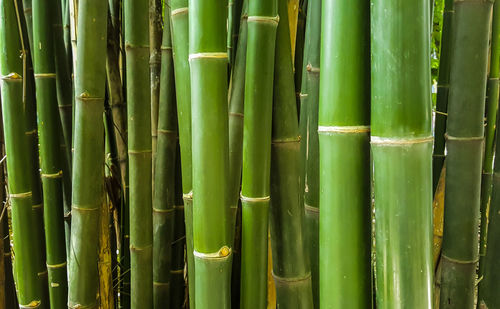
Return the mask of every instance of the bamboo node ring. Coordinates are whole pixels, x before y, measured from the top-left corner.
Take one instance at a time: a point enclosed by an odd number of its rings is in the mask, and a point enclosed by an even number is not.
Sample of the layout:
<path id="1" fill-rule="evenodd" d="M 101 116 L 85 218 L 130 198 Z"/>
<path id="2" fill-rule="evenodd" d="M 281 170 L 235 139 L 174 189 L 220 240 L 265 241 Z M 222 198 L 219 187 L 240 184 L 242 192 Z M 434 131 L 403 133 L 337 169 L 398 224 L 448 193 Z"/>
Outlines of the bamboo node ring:
<path id="1" fill-rule="evenodd" d="M 277 15 L 275 16 L 248 16 L 247 19 L 248 22 L 256 22 L 271 23 L 275 25 L 277 25 L 279 22 L 279 16 Z"/>
<path id="2" fill-rule="evenodd" d="M 56 173 L 48 174 L 46 174 L 42 173 L 41 176 L 43 178 L 61 178 L 63 174 L 63 171 L 61 170 Z"/>
<path id="3" fill-rule="evenodd" d="M 260 197 L 248 197 L 241 194 L 240 193 L 240 198 L 242 202 L 265 202 L 270 201 L 270 196 Z"/>
<path id="4" fill-rule="evenodd" d="M 189 193 L 185 194 L 183 194 L 183 199 L 186 200 L 192 200 L 193 198 L 193 193 L 191 190 Z"/>
<path id="5" fill-rule="evenodd" d="M 424 137 L 411 137 L 407 138 L 391 137 L 385 137 L 371 136 L 371 140 L 370 143 L 372 144 L 386 146 L 393 146 L 408 145 L 425 143 L 432 142 L 434 138 L 432 136 Z"/>
<path id="6" fill-rule="evenodd" d="M 65 262 L 57 264 L 46 264 L 47 268 L 53 269 L 56 268 L 61 268 L 66 267 L 67 263 L 66 260 Z"/>
<path id="7" fill-rule="evenodd" d="M 445 138 L 446 140 L 455 141 L 481 141 L 485 138 L 483 136 L 463 137 L 450 136 L 448 133 L 445 133 Z"/>
<path id="8" fill-rule="evenodd" d="M 202 253 L 195 250 L 193 250 L 193 255 L 198 258 L 203 259 L 208 259 L 227 258 L 232 253 L 232 249 L 231 248 L 227 246 L 222 246 L 217 252 L 209 253 Z"/>
<path id="9" fill-rule="evenodd" d="M 318 126 L 318 133 L 321 134 L 329 134 L 340 133 L 342 134 L 353 133 L 357 134 L 362 133 L 366 133 L 370 132 L 370 126 Z"/>
<path id="10" fill-rule="evenodd" d="M 188 7 L 183 7 L 185 8 L 180 8 L 172 10 L 171 12 L 171 16 L 177 15 L 179 14 L 188 13 Z"/>
<path id="11" fill-rule="evenodd" d="M 196 59 L 227 59 L 228 57 L 227 52 L 199 52 L 201 53 L 197 53 L 189 54 L 189 61 Z"/>
<path id="12" fill-rule="evenodd" d="M 37 79 L 54 78 L 55 79 L 56 77 L 56 73 L 35 73 L 34 76 Z"/>
<path id="13" fill-rule="evenodd" d="M 39 308 L 39 307 L 41 303 L 41 301 L 39 300 L 34 300 L 29 303 L 30 304 L 25 305 L 19 304 L 19 308 L 23 309 L 26 308 L 26 309 L 29 308 Z"/>
<path id="14" fill-rule="evenodd" d="M 22 81 L 22 76 L 19 74 L 15 72 L 13 72 L 9 74 L 1 77 L 2 80 L 11 81 Z"/>
<path id="15" fill-rule="evenodd" d="M 15 193 L 11 193 L 10 196 L 11 199 L 20 198 L 27 198 L 32 196 L 32 191 L 27 191 L 29 192 Z"/>

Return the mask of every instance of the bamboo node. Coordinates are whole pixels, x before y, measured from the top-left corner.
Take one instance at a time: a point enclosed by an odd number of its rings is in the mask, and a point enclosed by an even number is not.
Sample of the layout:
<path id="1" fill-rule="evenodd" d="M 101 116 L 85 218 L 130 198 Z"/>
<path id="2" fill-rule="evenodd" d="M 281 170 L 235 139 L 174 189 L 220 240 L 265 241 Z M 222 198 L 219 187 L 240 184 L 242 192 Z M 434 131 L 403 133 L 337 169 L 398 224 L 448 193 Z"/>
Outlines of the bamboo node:
<path id="1" fill-rule="evenodd" d="M 46 265 L 48 269 L 61 268 L 66 267 L 67 263 L 66 260 L 65 262 L 57 264 L 52 264 L 52 265 L 47 263 Z"/>
<path id="2" fill-rule="evenodd" d="M 9 74 L 8 75 L 2 76 L 2 80 L 11 81 L 22 81 L 22 76 L 15 72 Z"/>
<path id="3" fill-rule="evenodd" d="M 39 308 L 41 303 L 41 300 L 34 300 L 29 303 L 30 304 L 25 305 L 19 304 L 19 308 Z"/>
<path id="4" fill-rule="evenodd" d="M 153 285 L 156 286 L 170 286 L 170 283 L 168 282 L 161 282 L 153 281 Z"/>
<path id="5" fill-rule="evenodd" d="M 270 23 L 277 26 L 279 22 L 279 15 L 275 15 L 277 16 L 248 16 L 247 18 L 247 22 L 255 22 Z"/>
<path id="6" fill-rule="evenodd" d="M 445 139 L 451 141 L 483 141 L 484 136 L 468 137 L 459 137 L 451 136 L 447 133 L 445 133 Z"/>
<path id="7" fill-rule="evenodd" d="M 177 270 L 170 270 L 170 273 L 173 274 L 182 274 L 184 271 L 184 269 L 179 269 Z"/>
<path id="8" fill-rule="evenodd" d="M 183 199 L 186 200 L 192 200 L 193 198 L 193 193 L 191 190 L 189 193 L 185 194 L 183 194 Z"/>
<path id="9" fill-rule="evenodd" d="M 23 198 L 27 198 L 32 196 L 32 191 L 27 191 L 29 192 L 16 193 L 12 193 L 9 195 L 11 199 Z"/>
<path id="10" fill-rule="evenodd" d="M 371 140 L 370 143 L 375 145 L 390 146 L 410 145 L 415 144 L 425 143 L 432 142 L 434 138 L 432 136 L 426 137 L 410 137 L 406 138 L 392 137 L 385 137 L 371 136 Z"/>
<path id="11" fill-rule="evenodd" d="M 99 102 L 104 101 L 104 98 L 102 97 L 92 97 L 89 93 L 85 91 L 86 92 L 81 93 L 80 95 L 76 96 L 76 99 L 83 102 L 89 102 L 94 101 Z"/>
<path id="12" fill-rule="evenodd" d="M 161 209 L 153 207 L 153 209 L 152 207 L 153 212 L 160 213 L 170 213 L 174 211 L 174 208 L 166 209 Z"/>
<path id="13" fill-rule="evenodd" d="M 126 42 L 125 45 L 125 50 L 138 49 L 148 49 L 149 51 L 150 46 L 148 45 L 137 45 Z"/>
<path id="14" fill-rule="evenodd" d="M 306 67 L 307 72 L 312 73 L 320 73 L 320 68 L 318 67 L 313 67 L 312 64 L 308 63 Z"/>
<path id="15" fill-rule="evenodd" d="M 301 139 L 300 136 L 296 136 L 298 137 L 285 138 L 281 138 L 275 139 L 272 140 L 272 144 L 287 143 L 295 143 L 300 142 Z"/>
<path id="16" fill-rule="evenodd" d="M 272 275 L 275 281 L 278 282 L 301 282 L 311 280 L 311 272 L 308 272 L 305 276 L 295 277 L 291 277 L 287 278 L 285 277 L 281 277 L 275 274 L 273 270 L 272 272 Z"/>
<path id="17" fill-rule="evenodd" d="M 157 133 L 168 135 L 171 135 L 176 133 L 176 131 L 174 130 L 169 130 L 159 129 L 158 128 Z"/>
<path id="18" fill-rule="evenodd" d="M 173 206 L 174 210 L 180 209 L 184 209 L 184 205 L 175 205 Z"/>
<path id="19" fill-rule="evenodd" d="M 244 114 L 242 113 L 233 112 L 229 112 L 229 116 L 233 116 L 241 118 L 244 118 Z"/>
<path id="20" fill-rule="evenodd" d="M 240 193 L 240 198 L 242 202 L 265 202 L 270 201 L 270 196 L 260 197 L 247 197 L 241 194 Z"/>
<path id="21" fill-rule="evenodd" d="M 188 7 L 183 7 L 185 8 L 180 8 L 172 10 L 171 13 L 172 18 L 175 15 L 183 14 L 187 14 L 188 12 Z"/>
<path id="22" fill-rule="evenodd" d="M 41 204 L 32 205 L 32 209 L 38 209 L 43 208 L 43 203 L 39 203 Z"/>
<path id="23" fill-rule="evenodd" d="M 198 258 L 203 259 L 209 259 L 226 258 L 231 254 L 232 250 L 227 246 L 222 246 L 217 252 L 209 253 L 202 253 L 195 250 L 193 250 L 193 255 Z"/>
<path id="24" fill-rule="evenodd" d="M 352 133 L 357 134 L 362 133 L 366 133 L 370 132 L 370 126 L 318 126 L 318 133 L 321 134 L 326 134 L 328 135 L 336 133 L 345 134 Z"/>
<path id="25" fill-rule="evenodd" d="M 63 172 L 62 170 L 61 170 L 56 173 L 49 174 L 41 173 L 41 177 L 44 178 L 62 178 Z"/>
<path id="26" fill-rule="evenodd" d="M 298 94 L 299 98 L 303 98 L 308 97 L 308 94 L 306 93 L 299 92 L 301 93 Z"/>
<path id="27" fill-rule="evenodd" d="M 201 53 L 197 53 L 189 54 L 189 61 L 196 59 L 227 59 L 228 57 L 227 52 L 199 52 Z"/>
<path id="28" fill-rule="evenodd" d="M 305 203 L 304 202 L 304 207 L 306 212 L 309 212 L 317 214 L 320 212 L 320 209 L 317 207 L 312 206 Z"/>
<path id="29" fill-rule="evenodd" d="M 479 258 L 477 258 L 473 260 L 460 260 L 452 258 L 449 257 L 442 253 L 441 252 L 441 256 L 447 260 L 452 263 L 459 264 L 473 264 L 478 262 L 479 260 Z"/>
<path id="30" fill-rule="evenodd" d="M 90 208 L 80 207 L 74 204 L 73 203 L 71 207 L 73 212 L 73 210 L 82 211 L 97 211 L 100 209 L 98 208 Z"/>
<path id="31" fill-rule="evenodd" d="M 25 135 L 33 135 L 38 131 L 35 129 L 30 131 L 25 132 Z"/>
<path id="32" fill-rule="evenodd" d="M 40 79 L 51 78 L 55 79 L 56 77 L 56 73 L 35 73 L 34 76 L 35 79 Z"/>

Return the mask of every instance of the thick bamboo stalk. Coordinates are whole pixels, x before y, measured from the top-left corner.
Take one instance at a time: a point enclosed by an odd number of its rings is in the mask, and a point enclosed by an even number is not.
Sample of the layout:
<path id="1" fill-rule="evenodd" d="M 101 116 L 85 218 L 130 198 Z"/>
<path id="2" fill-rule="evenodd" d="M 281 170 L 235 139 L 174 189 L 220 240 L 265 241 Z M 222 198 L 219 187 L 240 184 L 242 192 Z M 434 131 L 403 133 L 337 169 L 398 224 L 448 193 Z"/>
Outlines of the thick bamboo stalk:
<path id="1" fill-rule="evenodd" d="M 153 192 L 154 188 L 155 163 L 157 142 L 158 120 L 160 85 L 160 76 L 162 55 L 160 51 L 162 42 L 162 0 L 149 0 L 149 49 L 150 53 L 149 64 L 150 72 L 151 112 L 151 126 L 152 146 L 153 178 Z"/>
<path id="2" fill-rule="evenodd" d="M 270 194 L 271 142 L 274 61 L 277 26 L 279 19 L 278 15 L 277 1 L 249 1 L 248 6 L 246 64 L 244 101 L 243 160 L 241 198 L 242 208 L 242 243 L 240 308 L 264 308 L 267 300 L 267 286 L 268 226 Z"/>
<path id="3" fill-rule="evenodd" d="M 304 49 L 304 68 L 302 76 L 301 103 L 301 118 L 299 122 L 299 131 L 301 134 L 301 157 L 303 171 L 302 180 L 305 185 L 304 190 L 305 224 L 307 236 L 308 251 L 310 259 L 313 293 L 315 307 L 319 307 L 319 149 L 318 126 L 319 84 L 320 79 L 319 70 L 320 66 L 321 12 L 321 0 L 309 0 L 308 3 L 305 40 Z"/>
<path id="4" fill-rule="evenodd" d="M 487 82 L 486 107 L 486 113 L 487 117 L 485 131 L 485 140 L 482 172 L 481 187 L 481 199 L 480 210 L 481 214 L 480 247 L 479 276 L 481 277 L 483 274 L 482 260 L 486 254 L 487 248 L 487 243 L 488 219 L 492 189 L 493 169 L 495 133 L 499 95 L 500 58 L 500 1 L 496 1 L 493 10 L 492 32 L 491 39 L 489 73 L 489 77 Z"/>
<path id="5" fill-rule="evenodd" d="M 53 27 L 53 11 L 47 8 L 58 5 L 54 2 L 48 6 L 38 0 L 33 0 L 33 41 L 37 43 L 38 48 L 33 48 L 34 69 L 38 122 L 38 131 L 40 147 L 41 170 L 43 193 L 45 232 L 50 300 L 51 306 L 55 308 L 64 308 L 67 304 L 67 271 L 66 250 L 64 232 L 63 184 L 62 179 L 63 174 L 61 160 L 65 153 L 61 152 L 60 130 L 61 124 L 57 104 L 56 79 Z"/>
<path id="6" fill-rule="evenodd" d="M 22 6 L 16 1 L 0 1 L 0 67 L 2 78 L 2 98 L 3 120 L 6 154 L 10 157 L 7 161 L 7 171 L 9 175 L 9 190 L 12 212 L 13 245 L 16 251 L 16 267 L 22 267 L 22 271 L 16 273 L 17 296 L 20 305 L 29 308 L 48 304 L 42 303 L 43 298 L 43 284 L 38 275 L 39 269 L 39 256 L 41 252 L 33 248 L 36 237 L 37 229 L 34 225 L 36 218 L 32 210 L 32 186 L 31 182 L 33 162 L 29 153 L 30 147 L 30 136 L 25 134 L 28 118 L 25 111 L 23 101 L 24 82 L 22 77 L 26 75 L 26 54 L 23 58 L 19 57 L 19 51 L 26 50 L 24 41 L 21 31 L 21 19 L 18 8 Z"/>
<path id="7" fill-rule="evenodd" d="M 151 113 L 151 91 L 149 85 L 149 39 L 148 32 L 149 0 L 126 0 L 124 4 L 125 38 L 127 86 L 128 130 L 129 177 L 130 236 L 131 284 L 131 308 L 153 308 L 153 287 L 152 256 L 153 252 L 152 213 L 152 170 Z"/>
<path id="8" fill-rule="evenodd" d="M 331 308 L 372 308 L 370 258 L 371 241 L 370 232 L 370 152 L 369 148 L 370 116 L 369 43 L 369 2 L 363 0 L 345 1 L 336 0 L 332 1 L 324 0 L 322 8 L 321 70 L 318 125 L 320 160 L 320 201 L 321 213 L 319 217 L 320 277 L 320 307 Z"/>
<path id="9" fill-rule="evenodd" d="M 483 122 L 489 34 L 490 28 L 492 1 L 472 0 L 470 1 L 454 1 L 454 20 L 450 78 L 450 85 L 446 140 L 447 154 L 443 245 L 442 250 L 442 272 L 440 302 L 440 308 L 455 308 L 459 306 L 470 308 L 474 305 L 474 296 L 476 269 L 478 258 L 478 222 L 479 218 L 481 171 L 484 127 Z"/>
<path id="10" fill-rule="evenodd" d="M 153 212 L 153 286 L 154 308 L 164 308 L 166 304 L 170 304 L 171 279 L 172 245 L 174 238 L 174 227 L 175 179 L 176 173 L 175 169 L 177 140 L 177 123 L 175 93 L 174 72 L 172 54 L 170 26 L 170 2 L 164 1 L 164 24 L 161 51 L 161 77 L 159 93 L 158 136 L 154 189 Z"/>
<path id="11" fill-rule="evenodd" d="M 294 84 L 292 57 L 290 50 L 288 19 L 286 12 L 286 0 L 278 0 L 278 9 L 280 22 L 277 28 L 274 77 L 271 161 L 271 199 L 270 222 L 273 274 L 276 290 L 276 303 L 278 308 L 313 308 L 312 287 L 309 259 L 305 251 L 306 234 L 303 228 L 304 223 L 303 193 L 301 189 L 300 172 L 300 146 Z"/>
<path id="12" fill-rule="evenodd" d="M 429 5 L 427 0 L 420 0 L 405 2 L 386 0 L 379 1 L 371 0 L 371 10 L 371 149 L 373 157 L 373 187 L 375 214 L 376 296 L 377 308 L 396 308 L 402 306 L 409 308 L 431 308 L 433 276 L 432 251 L 432 157 L 430 56 L 428 56 L 430 48 Z"/>
<path id="13" fill-rule="evenodd" d="M 69 261 L 69 287 L 68 308 L 94 308 L 98 307 L 97 298 L 99 284 L 98 267 L 99 212 L 104 202 L 104 127 L 103 122 L 105 83 L 105 58 L 101 54 L 106 48 L 107 2 L 93 0 L 82 2 L 79 8 L 79 23 L 78 60 L 75 72 L 75 119 L 73 165 L 72 220 L 71 225 L 71 247 Z"/>
<path id="14" fill-rule="evenodd" d="M 448 99 L 450 83 L 451 52 L 452 50 L 452 34 L 454 14 L 454 0 L 444 0 L 443 23 L 441 41 L 441 48 L 439 68 L 435 115 L 434 135 L 435 137 L 433 153 L 433 191 L 436 190 L 445 158 L 445 137 L 447 113 Z"/>
<path id="15" fill-rule="evenodd" d="M 192 126 L 193 210 L 193 252 L 195 264 L 195 308 L 230 308 L 231 242 L 231 221 L 229 209 L 228 180 L 229 173 L 227 79 L 227 52 L 226 48 L 227 38 L 226 22 L 227 14 L 227 1 L 210 2 L 202 0 L 189 0 L 189 63 L 191 75 Z"/>
<path id="16" fill-rule="evenodd" d="M 195 308 L 194 298 L 195 294 L 195 269 L 193 251 L 193 226 L 192 173 L 192 144 L 191 101 L 191 93 L 190 70 L 188 59 L 189 55 L 189 46 L 187 38 L 189 37 L 188 12 L 188 0 L 171 0 L 172 46 L 173 50 L 175 81 L 177 105 L 179 136 L 182 176 L 182 188 L 184 204 L 186 243 L 188 283 L 189 287 L 189 302 L 190 308 Z"/>

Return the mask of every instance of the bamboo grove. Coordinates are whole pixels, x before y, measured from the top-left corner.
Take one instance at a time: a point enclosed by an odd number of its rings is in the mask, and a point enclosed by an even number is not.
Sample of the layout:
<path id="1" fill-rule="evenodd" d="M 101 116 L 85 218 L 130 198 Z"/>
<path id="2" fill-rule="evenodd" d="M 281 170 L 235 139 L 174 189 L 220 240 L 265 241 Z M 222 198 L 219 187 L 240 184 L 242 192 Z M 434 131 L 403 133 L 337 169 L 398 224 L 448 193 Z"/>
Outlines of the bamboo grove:
<path id="1" fill-rule="evenodd" d="M 287 309 L 376 308 L 500 308 L 500 154 L 498 108 L 500 96 L 500 2 L 490 0 L 47 0 L 0 0 L 0 90 L 1 94 L 0 157 L 0 257 L 0 308 L 142 309 L 283 308 Z"/>

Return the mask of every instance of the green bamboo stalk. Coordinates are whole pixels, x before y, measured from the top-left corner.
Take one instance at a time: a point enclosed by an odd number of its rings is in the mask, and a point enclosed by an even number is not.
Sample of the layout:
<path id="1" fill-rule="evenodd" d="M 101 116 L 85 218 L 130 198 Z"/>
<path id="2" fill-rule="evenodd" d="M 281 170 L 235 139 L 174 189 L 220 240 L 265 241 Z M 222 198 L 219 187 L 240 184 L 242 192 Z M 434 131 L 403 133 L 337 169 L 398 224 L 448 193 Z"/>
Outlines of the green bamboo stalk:
<path id="1" fill-rule="evenodd" d="M 480 246 L 479 277 L 483 276 L 483 260 L 487 250 L 487 237 L 490 200 L 492 192 L 493 170 L 495 132 L 497 117 L 497 113 L 499 97 L 500 56 L 500 1 L 494 3 L 490 55 L 490 71 L 487 83 L 486 106 L 486 113 L 487 117 L 485 131 L 485 141 L 483 162 L 481 184 L 481 198 L 480 211 L 481 215 Z"/>
<path id="2" fill-rule="evenodd" d="M 304 195 L 305 223 L 307 234 L 307 241 L 310 260 L 314 302 L 316 308 L 319 307 L 319 152 L 318 124 L 319 80 L 321 28 L 321 1 L 315 0 L 310 0 L 308 3 L 305 40 L 304 53 L 304 62 L 305 69 L 302 74 L 301 101 L 301 118 L 299 122 L 299 129 L 301 133 L 301 159 L 304 169 L 302 178 L 305 185 Z"/>
<path id="3" fill-rule="evenodd" d="M 0 4 L 0 64 L 2 79 L 2 89 L 1 93 L 2 99 L 3 120 L 6 154 L 10 157 L 7 161 L 7 171 L 9 175 L 9 191 L 12 210 L 12 219 L 13 241 L 16 252 L 16 267 L 22 267 L 22 271 L 16 272 L 16 285 L 19 304 L 28 308 L 49 305 L 42 302 L 43 290 L 43 284 L 41 279 L 38 275 L 39 269 L 39 256 L 41 252 L 35 247 L 37 229 L 34 225 L 36 218 L 32 210 L 32 186 L 31 182 L 33 165 L 29 151 L 31 147 L 30 142 L 30 136 L 25 134 L 28 119 L 23 102 L 24 81 L 22 77 L 26 75 L 26 54 L 22 53 L 20 58 L 20 51 L 26 50 L 24 41 L 21 31 L 21 23 L 19 11 L 20 2 L 2 0 Z"/>
<path id="4" fill-rule="evenodd" d="M 240 33 L 240 29 L 241 19 L 240 17 L 242 13 L 244 4 L 244 0 L 228 0 L 228 17 L 227 46 L 229 62 L 231 70 L 232 71 L 234 65 L 236 60 L 236 56 L 238 44 L 238 40 Z"/>
<path id="5" fill-rule="evenodd" d="M 172 243 L 172 256 L 170 286 L 170 308 L 182 308 L 186 299 L 184 275 L 184 250 L 186 242 L 184 215 L 183 195 L 182 190 L 182 181 L 181 162 L 180 147 L 177 137 L 175 160 L 175 186 L 174 211 L 174 239 Z"/>
<path id="6" fill-rule="evenodd" d="M 371 0 L 371 128 L 372 132 L 371 139 L 374 205 L 375 209 L 376 303 L 378 308 L 397 308 L 403 306 L 409 308 L 432 308 L 433 261 L 432 256 L 432 157 L 430 55 L 429 5 L 427 0 L 408 1 L 404 2 L 387 0 L 379 1 Z"/>
<path id="7" fill-rule="evenodd" d="M 478 259 L 478 222 L 479 218 L 481 171 L 484 127 L 483 123 L 489 34 L 490 28 L 492 1 L 472 0 L 467 2 L 459 1 L 454 2 L 455 19 L 454 23 L 450 78 L 450 85 L 446 141 L 447 152 L 443 242 L 441 258 L 442 262 L 442 272 L 440 302 L 440 308 L 473 307 L 476 270 Z"/>
<path id="8" fill-rule="evenodd" d="M 500 296 L 498 293 L 498 283 L 500 272 L 500 239 L 498 236 L 500 232 L 500 155 L 500 143 L 497 142 L 495 147 L 494 168 L 494 172 L 492 178 L 492 189 L 490 206 L 487 227 L 487 232 L 489 236 L 487 239 L 487 248 L 480 260 L 481 279 L 478 286 L 478 294 L 477 309 L 488 308 L 496 308 L 500 306 Z M 498 42 L 498 10 L 500 2 L 495 2 L 493 12 L 493 30 L 492 53 L 490 68 L 491 73 L 495 67 L 492 65 L 499 60 L 493 60 L 493 54 L 498 52 L 495 42 Z M 496 128 L 496 135 L 500 134 L 500 129 L 497 123 Z M 493 83 L 491 77 L 490 72 L 490 83 Z"/>
<path id="9" fill-rule="evenodd" d="M 242 169 L 243 147 L 243 131 L 245 80 L 247 45 L 247 1 L 244 1 L 241 17 L 240 33 L 238 43 L 236 54 L 231 77 L 229 91 L 229 169 L 230 173 L 229 192 L 229 203 L 233 220 L 233 227 L 235 223 L 236 215 L 239 202 Z M 234 231 L 234 227 L 230 230 Z"/>
<path id="10" fill-rule="evenodd" d="M 244 101 L 243 158 L 241 200 L 242 206 L 242 243 L 240 308 L 265 308 L 267 300 L 267 283 L 268 229 L 270 193 L 271 143 L 273 84 L 274 59 L 278 19 L 278 4 L 276 0 L 271 1 L 264 0 L 260 1 L 249 1 L 248 6 L 246 64 Z"/>
<path id="11" fill-rule="evenodd" d="M 73 0 L 62 0 L 61 2 L 62 16 L 63 38 L 64 42 L 64 46 L 66 57 L 67 62 L 68 60 L 68 67 L 70 68 L 70 72 L 74 71 L 73 70 L 72 65 L 72 57 L 71 42 L 70 25 L 70 21 L 69 2 Z"/>
<path id="12" fill-rule="evenodd" d="M 162 0 L 149 0 L 149 49 L 150 55 L 149 62 L 150 74 L 151 108 L 151 132 L 152 140 L 153 184 L 153 192 L 154 190 L 155 163 L 157 144 L 158 118 L 160 87 L 160 73 L 162 56 L 160 51 L 162 42 Z"/>
<path id="13" fill-rule="evenodd" d="M 189 0 L 189 63 L 191 75 L 192 123 L 193 212 L 193 252 L 195 264 L 195 308 L 230 308 L 231 242 L 231 222 L 229 210 L 228 179 L 229 174 L 227 80 L 227 32 L 226 28 L 227 10 L 227 1 L 210 2 L 202 0 Z"/>
<path id="14" fill-rule="evenodd" d="M 61 153 L 60 130 L 61 124 L 57 105 L 56 76 L 53 32 L 59 29 L 53 29 L 53 10 L 48 8 L 58 5 L 54 1 L 48 5 L 38 0 L 33 0 L 33 40 L 38 48 L 33 48 L 34 69 L 38 122 L 38 131 L 40 147 L 41 169 L 43 193 L 45 231 L 50 302 L 52 308 L 65 308 L 67 304 L 67 291 L 66 250 L 64 234 L 64 222 L 62 168 L 61 159 L 66 153 Z"/>
<path id="15" fill-rule="evenodd" d="M 436 102 L 434 135 L 435 137 L 433 153 L 433 193 L 436 190 L 439 179 L 445 158 L 445 137 L 447 113 L 448 99 L 450 84 L 451 52 L 452 50 L 452 34 L 454 14 L 454 0 L 444 0 L 443 23 L 442 30 L 440 59 L 438 77 L 438 81 Z"/>
<path id="16" fill-rule="evenodd" d="M 370 258 L 371 241 L 370 216 L 370 162 L 369 139 L 370 125 L 369 52 L 369 2 L 362 0 L 353 1 L 323 1 L 322 12 L 321 70 L 318 126 L 320 155 L 320 184 L 319 193 L 321 212 L 319 220 L 320 274 L 320 303 L 322 307 L 331 308 L 339 307 L 372 308 Z"/>
<path id="17" fill-rule="evenodd" d="M 302 87 L 303 72 L 305 67 L 304 62 L 305 64 L 306 55 L 305 51 L 306 47 L 305 44 L 306 40 L 307 8 L 309 4 L 308 0 L 300 0 L 298 11 L 297 21 L 296 44 L 295 48 L 294 71 L 294 75 L 296 95 L 297 105 L 299 116 L 299 131 L 301 127 L 300 124 L 300 120 L 302 116 L 302 112 L 301 107 L 302 107 L 300 93 L 301 95 Z M 317 51 L 319 52 L 319 46 Z"/>
<path id="18" fill-rule="evenodd" d="M 278 308 L 313 308 L 312 286 L 309 260 L 305 250 L 304 212 L 300 176 L 300 139 L 299 135 L 294 82 L 288 17 L 286 0 L 278 0 L 278 11 L 280 19 L 277 31 L 274 70 L 274 89 L 272 119 L 271 176 L 271 197 L 270 224 L 273 270 L 273 275 L 276 288 L 276 303 Z"/>
<path id="19" fill-rule="evenodd" d="M 155 178 L 154 185 L 155 185 L 153 205 L 153 286 L 154 308 L 163 308 L 170 303 L 172 248 L 172 243 L 174 235 L 175 170 L 175 160 L 177 141 L 177 128 L 175 90 L 170 27 L 170 1 L 164 1 L 164 24 L 161 51 L 161 76 L 159 94 L 158 136 Z"/>
<path id="20" fill-rule="evenodd" d="M 153 283 L 152 260 L 153 249 L 152 216 L 152 171 L 151 116 L 151 93 L 149 85 L 149 58 L 148 13 L 149 9 L 148 0 L 124 0 L 125 41 L 127 76 L 128 126 L 129 182 L 130 231 L 131 289 L 131 308 L 153 308 Z"/>
<path id="21" fill-rule="evenodd" d="M 69 289 L 68 308 L 98 308 L 97 297 L 99 284 L 98 267 L 98 250 L 99 212 L 104 202 L 104 127 L 102 119 L 104 110 L 105 78 L 105 58 L 102 54 L 106 47 L 107 3 L 102 1 L 85 1 L 80 4 L 78 20 L 79 26 L 77 52 L 79 56 L 75 72 L 75 127 L 74 134 L 72 212 L 71 233 L 71 247 L 69 261 Z"/>
<path id="22" fill-rule="evenodd" d="M 184 203 L 186 243 L 188 283 L 189 287 L 189 304 L 191 309 L 195 308 L 195 269 L 193 251 L 193 216 L 192 183 L 192 154 L 191 93 L 190 70 L 188 59 L 189 55 L 189 43 L 187 39 L 189 35 L 188 14 L 188 0 L 171 0 L 172 45 L 174 58 L 174 68 L 177 105 L 179 136 L 182 176 L 182 187 Z"/>
<path id="23" fill-rule="evenodd" d="M 0 306 L 5 306 L 2 308 L 13 308 L 18 307 L 16 300 L 16 294 L 12 269 L 12 258 L 10 245 L 9 228 L 9 215 L 8 204 L 9 202 L 6 193 L 6 186 L 7 184 L 5 174 L 5 163 L 0 168 L 0 207 L 2 210 L 0 216 L 0 230 L 2 241 L 0 245 L 1 252 L 0 256 L 2 267 L 2 284 L 1 282 L 2 289 L 0 293 L 3 299 L 0 303 Z M 5 142 L 4 137 L 3 122 L 0 122 L 0 157 L 4 158 L 5 154 Z M 0 119 L 2 119 L 1 112 L 0 108 Z"/>
<path id="24" fill-rule="evenodd" d="M 25 90 L 23 93 L 23 98 L 26 109 L 27 122 L 26 135 L 29 136 L 30 154 L 33 167 L 31 170 L 32 192 L 32 208 L 35 219 L 34 224 L 35 224 L 37 240 L 34 245 L 36 250 L 42 253 L 38 257 L 38 274 L 44 285 L 42 299 L 42 303 L 49 303 L 48 278 L 45 251 L 45 238 L 43 222 L 43 204 L 41 182 L 39 167 L 38 145 L 37 116 L 35 96 L 35 84 L 33 72 L 32 57 L 30 50 L 32 35 L 32 17 L 31 0 L 26 0 L 21 7 L 19 1 L 16 2 L 20 25 L 22 33 L 24 50 L 23 54 L 26 58 Z M 24 10 L 24 19 L 21 17 Z"/>
<path id="25" fill-rule="evenodd" d="M 233 256 L 231 278 L 231 308 L 238 308 L 240 304 L 241 278 L 241 209 L 240 197 L 243 148 L 243 123 L 244 101 L 245 77 L 247 46 L 247 21 L 248 1 L 244 0 L 240 18 L 239 32 L 237 43 L 236 53 L 232 70 L 229 91 L 229 169 L 230 173 L 229 180 L 229 202 L 232 218 L 232 227 L 233 237 L 231 237 L 233 244 L 232 248 Z"/>

